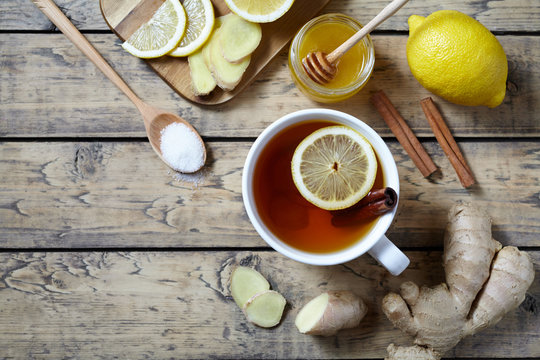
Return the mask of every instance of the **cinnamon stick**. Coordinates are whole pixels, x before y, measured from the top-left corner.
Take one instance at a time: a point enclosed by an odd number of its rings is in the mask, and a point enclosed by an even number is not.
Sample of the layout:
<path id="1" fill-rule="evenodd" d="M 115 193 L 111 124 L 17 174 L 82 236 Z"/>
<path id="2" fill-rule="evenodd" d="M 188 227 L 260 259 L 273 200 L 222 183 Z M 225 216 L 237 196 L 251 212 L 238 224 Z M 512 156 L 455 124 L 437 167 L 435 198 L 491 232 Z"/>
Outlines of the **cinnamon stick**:
<path id="1" fill-rule="evenodd" d="M 421 106 L 436 138 L 454 168 L 463 187 L 467 188 L 474 184 L 475 180 L 473 175 L 455 140 L 441 115 L 431 97 L 428 97 L 421 100 Z"/>
<path id="2" fill-rule="evenodd" d="M 343 210 L 332 211 L 333 216 L 331 221 L 334 226 L 339 227 L 354 225 L 365 221 L 370 218 L 382 215 L 392 210 L 396 206 L 398 196 L 394 189 L 387 187 L 385 188 L 372 190 L 362 199 L 357 203 L 351 207 Z"/>
<path id="3" fill-rule="evenodd" d="M 434 163 L 403 118 L 396 109 L 382 90 L 376 93 L 371 97 L 371 101 L 386 123 L 422 174 L 426 178 L 438 169 Z"/>

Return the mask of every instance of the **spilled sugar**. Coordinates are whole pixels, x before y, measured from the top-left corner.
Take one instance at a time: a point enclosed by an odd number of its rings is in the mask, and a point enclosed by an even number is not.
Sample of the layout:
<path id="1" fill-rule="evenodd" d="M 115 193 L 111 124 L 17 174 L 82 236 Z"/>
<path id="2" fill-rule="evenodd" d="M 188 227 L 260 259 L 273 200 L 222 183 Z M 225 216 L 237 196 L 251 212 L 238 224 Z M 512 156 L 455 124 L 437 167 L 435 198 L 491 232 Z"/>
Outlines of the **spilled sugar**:
<path id="1" fill-rule="evenodd" d="M 189 127 L 184 124 L 174 122 L 165 127 L 161 132 L 160 150 L 165 161 L 175 170 L 184 173 L 191 173 L 196 171 L 204 165 L 204 146 L 199 139 L 197 135 Z"/>
<path id="2" fill-rule="evenodd" d="M 171 173 L 169 170 L 168 174 L 171 175 L 174 180 L 185 185 L 190 185 L 191 190 L 197 190 L 205 181 L 205 176 L 207 172 L 205 168 L 201 170 L 194 173 L 183 173 L 177 172 Z"/>

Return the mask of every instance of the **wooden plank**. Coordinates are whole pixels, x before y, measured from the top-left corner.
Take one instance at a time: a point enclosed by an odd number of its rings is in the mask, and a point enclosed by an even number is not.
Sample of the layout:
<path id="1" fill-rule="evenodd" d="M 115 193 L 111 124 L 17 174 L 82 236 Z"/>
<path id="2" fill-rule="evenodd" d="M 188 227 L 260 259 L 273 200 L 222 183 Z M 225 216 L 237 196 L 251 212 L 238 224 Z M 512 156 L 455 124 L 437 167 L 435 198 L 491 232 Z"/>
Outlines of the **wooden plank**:
<path id="1" fill-rule="evenodd" d="M 256 234 L 244 211 L 241 194 L 241 173 L 251 142 L 207 142 L 209 161 L 200 174 L 176 178 L 152 151 L 148 143 L 114 142 L 14 142 L 0 143 L 0 248 L 8 248 L 193 247 L 251 247 L 266 246 L 265 242 Z M 388 234 L 400 247 L 440 247 L 448 210 L 455 202 L 472 201 L 487 209 L 494 219 L 493 236 L 505 244 L 521 246 L 540 246 L 540 199 L 539 192 L 540 142 L 488 142 L 477 143 L 462 143 L 461 147 L 479 184 L 468 190 L 462 188 L 451 166 L 436 142 L 426 142 L 426 148 L 443 172 L 431 182 L 424 179 L 398 143 L 389 143 L 400 173 L 401 198 L 397 217 Z"/>
<path id="2" fill-rule="evenodd" d="M 397 290 L 404 280 L 413 280 L 419 284 L 434 285 L 444 280 L 440 252 L 407 252 L 413 263 L 400 277 L 392 277 L 368 256 L 343 265 L 324 267 L 309 266 L 295 262 L 273 252 L 245 252 L 219 251 L 210 252 L 4 253 L 0 254 L 0 345 L 2 357 L 51 359 L 68 358 L 177 358 L 311 358 L 382 358 L 389 343 L 404 345 L 411 344 L 411 339 L 393 327 L 380 311 L 380 303 L 385 293 Z M 446 358 L 536 358 L 540 356 L 540 316 L 537 308 L 540 297 L 540 284 L 537 280 L 528 291 L 524 304 L 509 313 L 496 325 L 462 341 Z M 337 336 L 326 338 L 300 335 L 294 325 L 295 316 L 303 304 L 324 290 L 349 289 L 360 295 L 368 306 L 369 311 L 359 328 L 341 331 Z M 282 293 L 289 303 L 281 323 L 274 329 L 263 329 L 249 324 L 229 295 L 227 284 L 231 269 L 238 263 L 256 266 L 271 284 L 272 288 Z M 538 278 L 540 270 L 540 251 L 530 251 Z"/>
<path id="3" fill-rule="evenodd" d="M 380 26 L 378 29 L 408 31 L 407 20 L 410 15 L 415 14 L 426 16 L 432 12 L 443 9 L 452 9 L 461 11 L 477 19 L 492 31 L 527 31 L 534 32 L 540 30 L 540 8 L 536 3 L 526 0 L 489 0 L 473 2 L 457 2 L 453 0 L 443 0 L 435 3 L 427 2 L 411 2 Z M 11 0 L 1 0 L 0 5 L 0 30 L 49 30 L 53 27 L 46 17 L 29 1 Z M 99 10 L 99 2 L 95 0 L 58 0 L 54 1 L 66 12 L 79 29 L 86 30 L 108 30 Z M 326 7 L 325 12 L 339 12 L 352 16 L 365 23 L 375 16 L 385 5 L 388 1 L 378 0 L 353 1 L 345 0 L 334 0 Z"/>
<path id="4" fill-rule="evenodd" d="M 54 30 L 55 26 L 49 20 L 31 1 L 5 0 L 0 2 L 0 30 L 12 31 L 15 30 Z M 89 0 L 55 0 L 55 2 L 71 21 L 81 30 L 108 30 L 99 10 L 99 1 Z"/>
<path id="5" fill-rule="evenodd" d="M 309 100 L 298 91 L 291 80 L 287 66 L 286 51 L 274 59 L 247 90 L 228 103 L 212 107 L 197 106 L 180 97 L 140 60 L 128 54 L 120 48 L 118 39 L 113 34 L 94 34 L 88 36 L 90 40 L 140 97 L 152 104 L 177 113 L 190 120 L 203 136 L 257 136 L 264 128 L 283 115 L 296 110 L 322 106 L 347 112 L 364 120 L 382 135 L 391 135 L 389 129 L 369 102 L 369 95 L 380 89 L 384 89 L 418 136 L 433 136 L 419 104 L 420 99 L 430 95 L 411 75 L 405 56 L 405 36 L 374 36 L 377 59 L 373 76 L 364 90 L 347 101 L 331 105 L 318 104 Z M 0 75 L 0 136 L 18 137 L 79 136 L 145 136 L 142 119 L 136 109 L 122 93 L 111 83 L 62 35 L 34 34 L 4 34 L 0 38 L 2 71 Z M 540 73 L 532 70 L 540 67 L 540 37 L 524 36 L 501 36 L 500 39 L 508 55 L 510 70 L 507 96 L 503 104 L 495 108 L 458 106 L 434 97 L 455 136 L 540 136 L 540 126 L 535 110 L 540 107 Z M 265 109 L 254 116 L 253 109 Z"/>

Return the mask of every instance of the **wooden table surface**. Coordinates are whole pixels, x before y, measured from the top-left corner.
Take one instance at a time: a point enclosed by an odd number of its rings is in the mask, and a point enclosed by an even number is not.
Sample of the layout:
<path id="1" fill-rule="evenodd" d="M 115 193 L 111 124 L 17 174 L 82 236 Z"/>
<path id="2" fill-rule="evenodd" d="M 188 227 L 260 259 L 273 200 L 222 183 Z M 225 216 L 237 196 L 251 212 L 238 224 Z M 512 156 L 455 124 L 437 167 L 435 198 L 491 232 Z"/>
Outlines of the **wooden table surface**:
<path id="1" fill-rule="evenodd" d="M 531 254 L 537 275 L 524 303 L 495 326 L 462 341 L 446 358 L 540 358 L 540 63 L 540 5 L 537 0 L 411 1 L 373 34 L 376 56 L 375 72 L 365 89 L 348 101 L 328 106 L 311 102 L 296 89 L 288 74 L 285 48 L 243 93 L 228 103 L 208 108 L 185 101 L 141 61 L 124 52 L 102 18 L 97 0 L 56 0 L 60 7 L 144 101 L 188 118 L 204 137 L 209 152 L 207 167 L 191 176 L 172 173 L 153 152 L 145 136 L 143 122 L 135 107 L 28 0 L 1 0 L 0 13 L 0 358 L 117 358 L 128 359 L 151 358 L 344 358 L 383 359 L 388 343 L 409 344 L 412 340 L 393 327 L 380 311 L 380 299 L 407 278 L 431 286 L 444 280 L 441 262 L 442 238 L 448 209 L 456 202 L 472 201 L 485 208 L 493 218 L 494 237 L 506 245 L 515 245 Z M 367 255 L 343 265 L 319 267 L 294 262 L 273 251 L 256 233 L 243 209 L 240 180 L 246 155 L 257 135 L 276 119 L 292 111 L 313 107 L 339 109 L 365 120 L 386 139 L 398 165 L 402 190 L 398 214 L 387 235 L 410 256 L 411 265 L 400 277 L 393 277 Z M 407 19 L 411 14 L 427 15 L 439 9 L 456 9 L 471 15 L 494 32 L 506 51 L 509 66 L 506 99 L 495 109 L 457 106 L 434 97 L 478 179 L 477 186 L 464 190 L 425 120 L 418 100 L 430 95 L 412 76 L 406 62 Z M 360 327 L 327 339 L 298 334 L 293 320 L 302 304 L 326 289 L 350 288 L 364 298 L 370 310 Z M 231 267 L 238 263 L 256 265 L 289 303 L 281 325 L 268 331 L 249 324 L 229 296 L 226 284 Z M 425 180 L 368 101 L 370 95 L 383 88 L 443 171 L 431 181 Z M 332 0 L 323 12 L 343 12 L 365 23 L 386 5 L 384 0 Z"/>

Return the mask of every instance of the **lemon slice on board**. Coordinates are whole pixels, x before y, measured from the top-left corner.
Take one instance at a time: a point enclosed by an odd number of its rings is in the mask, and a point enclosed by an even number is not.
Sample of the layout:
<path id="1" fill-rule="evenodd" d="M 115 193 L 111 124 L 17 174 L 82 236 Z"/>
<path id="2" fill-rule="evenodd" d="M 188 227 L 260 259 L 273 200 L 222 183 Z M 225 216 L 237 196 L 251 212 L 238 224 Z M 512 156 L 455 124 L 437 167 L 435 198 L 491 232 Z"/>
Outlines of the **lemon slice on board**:
<path id="1" fill-rule="evenodd" d="M 169 55 L 178 57 L 190 55 L 202 47 L 209 38 L 213 30 L 215 19 L 213 7 L 211 0 L 184 0 L 183 5 L 187 15 L 187 26 L 185 33 L 178 46 L 178 47 L 168 54 Z"/>
<path id="2" fill-rule="evenodd" d="M 183 7 L 179 0 L 166 0 L 158 9 L 149 21 L 137 29 L 122 45 L 124 49 L 133 55 L 142 58 L 154 58 L 162 56 L 170 52 L 178 45 L 184 34 L 186 27 L 186 15 Z"/>
<path id="3" fill-rule="evenodd" d="M 293 4 L 294 0 L 225 0 L 225 2 L 231 11 L 248 21 L 259 23 L 263 23 L 275 21 L 286 13 Z"/>
<path id="4" fill-rule="evenodd" d="M 377 160 L 371 145 L 366 138 L 351 128 L 344 126 L 330 126 L 318 130 L 309 135 L 299 144 L 294 153 L 291 164 L 294 183 L 303 197 L 313 204 L 323 209 L 332 210 L 344 209 L 353 205 L 365 196 L 373 186 L 377 172 Z"/>

